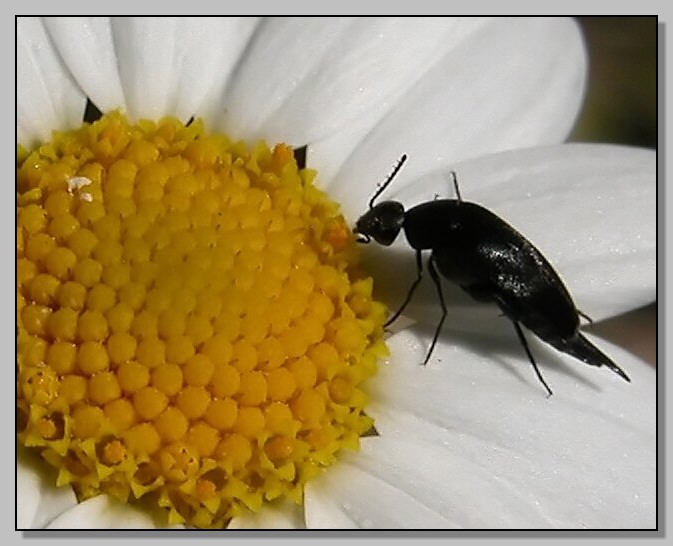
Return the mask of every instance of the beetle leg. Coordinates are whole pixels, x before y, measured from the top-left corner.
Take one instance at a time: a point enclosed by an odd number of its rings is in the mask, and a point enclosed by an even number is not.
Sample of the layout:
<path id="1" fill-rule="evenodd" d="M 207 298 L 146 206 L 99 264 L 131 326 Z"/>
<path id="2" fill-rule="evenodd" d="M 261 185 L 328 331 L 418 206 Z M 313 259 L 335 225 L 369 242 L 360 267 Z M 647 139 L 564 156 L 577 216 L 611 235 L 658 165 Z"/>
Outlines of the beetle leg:
<path id="1" fill-rule="evenodd" d="M 456 196 L 458 202 L 462 202 L 462 200 L 458 184 L 457 177 L 455 171 L 451 170 L 450 173 L 453 183 Z"/>
<path id="2" fill-rule="evenodd" d="M 411 286 L 404 301 L 401 306 L 398 310 L 392 317 L 388 319 L 384 325 L 384 328 L 386 328 L 394 322 L 398 318 L 405 308 L 410 302 L 412 298 L 414 292 L 421 281 L 423 272 L 422 257 L 421 250 L 416 250 L 417 277 Z"/>
<path id="3" fill-rule="evenodd" d="M 593 325 L 593 319 L 578 309 L 576 310 L 578 314 L 578 315 L 587 320 L 590 325 Z"/>
<path id="4" fill-rule="evenodd" d="M 518 335 L 520 341 L 525 350 L 530 361 L 538 378 L 543 385 L 547 391 L 549 396 L 553 394 L 550 388 L 542 376 L 540 372 L 529 348 L 523 332 L 518 322 L 516 321 L 512 321 Z"/>
<path id="5" fill-rule="evenodd" d="M 442 315 L 438 324 L 429 350 L 423 364 L 426 365 L 429 360 L 437 341 L 440 332 L 447 314 L 447 308 L 444 299 L 441 286 L 440 278 L 434 263 L 434 257 L 432 254 L 428 261 L 428 269 L 431 277 L 436 287 L 439 298 L 442 311 Z"/>

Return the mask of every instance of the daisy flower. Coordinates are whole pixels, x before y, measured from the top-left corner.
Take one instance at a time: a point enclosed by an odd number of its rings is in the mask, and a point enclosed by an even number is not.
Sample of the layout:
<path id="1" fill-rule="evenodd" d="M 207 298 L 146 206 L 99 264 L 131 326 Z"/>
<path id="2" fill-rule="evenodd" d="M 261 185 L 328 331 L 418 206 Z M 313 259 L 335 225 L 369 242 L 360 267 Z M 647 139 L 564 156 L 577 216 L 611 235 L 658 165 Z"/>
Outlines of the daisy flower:
<path id="1" fill-rule="evenodd" d="M 18 182 L 17 247 L 19 322 L 17 527 L 22 528 L 286 527 L 293 528 L 651 528 L 655 526 L 655 371 L 617 345 L 596 341 L 633 379 L 630 385 L 602 369 L 590 368 L 529 338 L 541 371 L 556 394 L 546 398 L 508 321 L 445 283 L 449 315 L 430 362 L 422 366 L 440 311 L 432 284 L 420 287 L 395 334 L 382 342 L 385 307 L 398 307 L 415 275 L 414 254 L 402 237 L 389 249 L 368 245 L 356 265 L 351 227 L 397 158 L 406 153 L 410 159 L 385 194 L 407 206 L 452 194 L 449 171 L 457 172 L 463 198 L 486 205 L 526 235 L 559 270 L 581 310 L 596 320 L 611 317 L 655 300 L 655 154 L 650 151 L 616 146 L 563 144 L 581 106 L 587 64 L 580 31 L 570 19 L 415 18 L 19 18 L 17 35 Z M 87 99 L 106 115 L 80 129 Z M 291 150 L 307 146 L 309 170 L 296 163 Z"/>

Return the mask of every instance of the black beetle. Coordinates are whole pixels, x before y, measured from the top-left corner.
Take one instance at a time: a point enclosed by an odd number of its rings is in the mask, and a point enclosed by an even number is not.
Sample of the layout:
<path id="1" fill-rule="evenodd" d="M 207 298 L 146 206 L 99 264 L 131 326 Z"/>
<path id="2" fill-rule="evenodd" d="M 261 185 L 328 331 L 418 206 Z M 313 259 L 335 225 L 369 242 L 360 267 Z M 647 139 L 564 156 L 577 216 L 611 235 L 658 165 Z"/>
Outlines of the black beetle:
<path id="1" fill-rule="evenodd" d="M 526 341 L 521 324 L 547 343 L 587 364 L 598 367 L 606 366 L 626 380 L 631 381 L 623 370 L 582 335 L 579 329 L 579 316 L 587 317 L 576 306 L 559 276 L 540 252 L 521 234 L 497 215 L 480 205 L 461 199 L 455 172 L 451 172 L 457 199 L 436 199 L 405 210 L 402 204 L 396 201 L 374 202 L 390 183 L 408 157 L 404 154 L 392 172 L 370 200 L 368 211 L 358 219 L 354 230 L 359 242 L 368 243 L 372 239 L 385 246 L 391 245 L 402 229 L 410 246 L 416 250 L 417 276 L 400 308 L 384 325 L 388 326 L 399 316 L 410 301 L 422 278 L 423 271 L 422 250 L 432 250 L 426 264 L 440 299 L 442 314 L 424 363 L 428 362 L 447 314 L 439 274 L 458 285 L 477 301 L 496 303 L 506 317 L 512 321 L 519 339 L 538 378 L 551 396 L 552 391 L 542 377 Z"/>

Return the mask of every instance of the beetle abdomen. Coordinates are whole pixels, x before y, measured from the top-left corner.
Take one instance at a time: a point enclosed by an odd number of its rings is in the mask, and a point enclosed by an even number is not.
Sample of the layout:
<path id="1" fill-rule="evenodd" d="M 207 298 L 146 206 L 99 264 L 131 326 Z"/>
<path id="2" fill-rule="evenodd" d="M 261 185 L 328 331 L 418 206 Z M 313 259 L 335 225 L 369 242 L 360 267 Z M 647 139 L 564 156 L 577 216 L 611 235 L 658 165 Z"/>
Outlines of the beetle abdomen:
<path id="1" fill-rule="evenodd" d="M 411 244 L 432 244 L 433 257 L 440 273 L 448 280 L 457 284 L 479 301 L 493 300 L 509 318 L 521 323 L 544 340 L 573 337 L 579 326 L 577 311 L 570 295 L 559 276 L 540 252 L 522 235 L 505 221 L 480 205 L 452 200 L 442 200 L 422 204 L 408 211 L 405 221 L 405 232 Z M 422 219 L 433 223 L 434 229 L 414 230 L 414 222 Z"/>
<path id="2" fill-rule="evenodd" d="M 612 370 L 630 383 L 630 379 L 624 371 L 585 337 L 581 333 L 577 332 L 576 336 L 566 339 L 556 340 L 556 342 L 550 342 L 550 344 L 559 350 L 574 357 L 587 364 L 598 367 L 605 366 Z"/>

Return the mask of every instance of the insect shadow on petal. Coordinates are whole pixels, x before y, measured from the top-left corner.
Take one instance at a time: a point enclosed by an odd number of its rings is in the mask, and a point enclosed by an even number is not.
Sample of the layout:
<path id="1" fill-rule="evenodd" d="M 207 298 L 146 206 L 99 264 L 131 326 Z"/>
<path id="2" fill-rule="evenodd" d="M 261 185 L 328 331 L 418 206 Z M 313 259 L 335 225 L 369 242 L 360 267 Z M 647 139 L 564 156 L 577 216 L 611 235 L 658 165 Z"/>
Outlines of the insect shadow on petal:
<path id="1" fill-rule="evenodd" d="M 401 306 L 385 323 L 386 328 L 399 317 L 410 302 L 424 275 L 423 251 L 430 251 L 426 266 L 437 292 L 442 313 L 423 364 L 428 364 L 448 311 L 442 291 L 440 276 L 458 285 L 474 299 L 481 302 L 494 302 L 512 323 L 518 338 L 539 380 L 550 396 L 552 391 L 541 374 L 527 342 L 522 325 L 551 346 L 591 366 L 606 366 L 626 380 L 631 381 L 624 371 L 585 337 L 579 330 L 581 316 L 592 322 L 585 314 L 578 310 L 562 280 L 540 251 L 520 233 L 500 217 L 479 204 L 463 200 L 460 193 L 456 173 L 451 173 L 456 199 L 434 199 L 406 210 L 400 202 L 388 200 L 376 203 L 377 199 L 390 184 L 408 158 L 405 153 L 384 182 L 379 186 L 369 202 L 369 209 L 357 221 L 354 230 L 360 243 L 369 243 L 372 239 L 384 246 L 390 246 L 402 230 L 409 244 L 416 252 L 416 276 Z"/>

